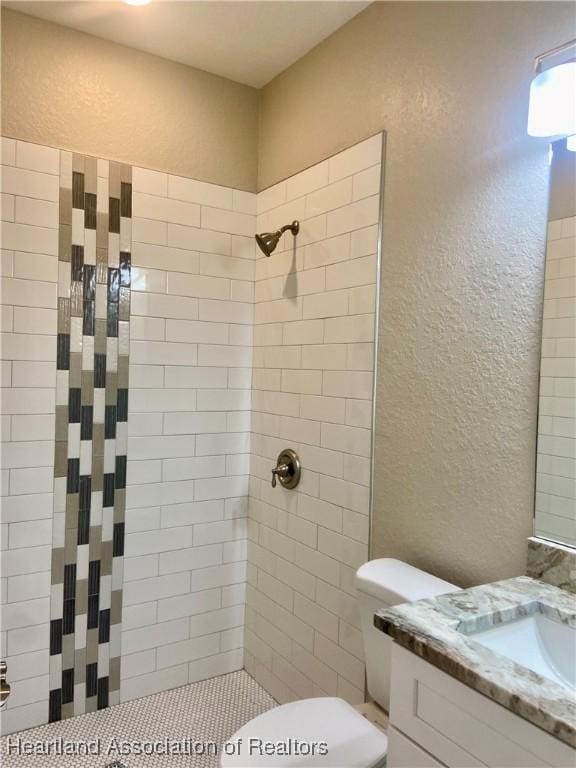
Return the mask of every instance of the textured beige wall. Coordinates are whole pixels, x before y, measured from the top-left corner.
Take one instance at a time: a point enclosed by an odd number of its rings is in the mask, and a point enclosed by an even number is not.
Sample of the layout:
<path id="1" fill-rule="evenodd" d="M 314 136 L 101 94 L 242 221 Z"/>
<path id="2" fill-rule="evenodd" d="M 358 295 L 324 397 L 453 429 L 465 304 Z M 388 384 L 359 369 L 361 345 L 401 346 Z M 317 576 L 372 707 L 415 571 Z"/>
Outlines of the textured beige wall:
<path id="1" fill-rule="evenodd" d="M 570 3 L 462 3 L 375 3 L 267 86 L 262 95 L 260 129 L 260 188 L 266 186 L 381 129 L 388 130 L 382 271 L 373 556 L 397 556 L 465 586 L 524 572 L 526 540 L 532 530 L 539 339 L 547 204 L 547 146 L 526 136 L 528 89 L 534 55 L 573 36 L 574 10 Z"/>
<path id="2" fill-rule="evenodd" d="M 27 141 L 50 145 L 252 191 L 256 185 L 258 92 L 250 87 L 60 26 L 4 9 L 2 15 L 2 134 Z"/>

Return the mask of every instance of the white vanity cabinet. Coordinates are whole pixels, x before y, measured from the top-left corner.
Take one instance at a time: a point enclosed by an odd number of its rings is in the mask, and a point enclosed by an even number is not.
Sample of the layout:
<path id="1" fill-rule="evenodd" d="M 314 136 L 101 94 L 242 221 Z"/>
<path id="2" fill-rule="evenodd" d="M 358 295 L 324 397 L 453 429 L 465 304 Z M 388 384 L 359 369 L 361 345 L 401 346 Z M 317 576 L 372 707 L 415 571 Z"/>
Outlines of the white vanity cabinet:
<path id="1" fill-rule="evenodd" d="M 392 657 L 392 667 L 389 742 L 387 768 L 427 768 L 437 766 L 464 768 L 475 766 L 491 766 L 495 768 L 532 768 L 538 766 L 554 766 L 558 768 L 574 768 L 576 764 L 576 750 L 539 728 L 394 643 Z"/>

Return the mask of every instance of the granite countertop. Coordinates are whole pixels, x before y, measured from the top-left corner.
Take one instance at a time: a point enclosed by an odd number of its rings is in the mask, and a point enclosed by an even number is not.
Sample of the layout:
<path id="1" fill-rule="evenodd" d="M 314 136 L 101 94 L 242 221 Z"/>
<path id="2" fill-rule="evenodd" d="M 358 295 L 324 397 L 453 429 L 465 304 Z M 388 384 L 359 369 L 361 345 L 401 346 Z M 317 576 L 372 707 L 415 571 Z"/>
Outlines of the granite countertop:
<path id="1" fill-rule="evenodd" d="M 539 612 L 547 614 L 550 618 L 576 627 L 576 597 L 566 591 L 526 576 L 506 580 L 378 611 L 374 619 L 375 626 L 393 638 L 397 643 L 443 671 L 571 746 L 576 748 L 576 694 L 562 684 L 554 682 L 475 642 L 470 632 L 483 630 L 506 621 Z"/>

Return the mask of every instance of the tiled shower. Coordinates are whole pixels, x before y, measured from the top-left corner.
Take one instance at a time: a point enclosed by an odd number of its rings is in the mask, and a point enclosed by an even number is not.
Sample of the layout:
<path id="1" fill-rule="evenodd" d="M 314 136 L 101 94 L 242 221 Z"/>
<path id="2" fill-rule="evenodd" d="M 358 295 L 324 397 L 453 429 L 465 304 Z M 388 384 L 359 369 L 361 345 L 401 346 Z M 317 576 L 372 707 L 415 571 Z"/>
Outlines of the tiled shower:
<path id="1" fill-rule="evenodd" d="M 364 700 L 364 665 L 353 583 L 355 567 L 368 560 L 376 297 L 381 201 L 382 135 L 375 136 L 258 194 L 9 139 L 3 139 L 2 366 L 2 657 L 7 659 L 12 692 L 3 717 L 3 732 L 12 732 L 245 668 L 278 702 L 314 695 L 338 695 L 356 704 Z M 271 473 L 280 450 L 292 446 L 303 461 L 302 481 L 296 490 L 270 487 Z M 269 259 L 257 250 L 253 233 L 277 228 L 295 219 L 302 223 L 296 240 L 287 234 Z"/>
<path id="2" fill-rule="evenodd" d="M 282 251 L 256 260 L 256 274 L 252 398 L 252 446 L 245 668 L 279 701 L 336 694 L 354 704 L 364 701 L 364 671 L 362 643 L 354 591 L 354 572 L 368 558 L 377 265 L 379 233 L 382 136 L 378 135 L 258 194 L 258 231 L 273 230 L 294 218 L 302 222 L 296 245 L 288 236 L 281 243 Z M 271 487 L 270 472 L 280 451 L 288 445 L 297 448 L 304 468 L 301 484 L 294 490 Z"/>

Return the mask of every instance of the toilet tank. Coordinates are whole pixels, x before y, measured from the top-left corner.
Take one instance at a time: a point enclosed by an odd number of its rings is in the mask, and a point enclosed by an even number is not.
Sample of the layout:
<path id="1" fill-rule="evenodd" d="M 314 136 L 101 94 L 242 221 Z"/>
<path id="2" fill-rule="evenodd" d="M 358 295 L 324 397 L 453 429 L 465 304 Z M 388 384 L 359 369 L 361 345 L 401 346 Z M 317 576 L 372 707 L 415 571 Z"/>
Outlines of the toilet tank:
<path id="1" fill-rule="evenodd" d="M 368 692 L 373 699 L 387 711 L 389 711 L 390 689 L 390 667 L 392 639 L 374 627 L 373 620 L 374 614 L 377 610 L 403 603 L 432 597 L 451 592 L 459 591 L 458 587 L 398 560 L 385 558 L 370 561 L 361 566 L 356 573 L 355 585 L 357 590 L 365 656 Z"/>

